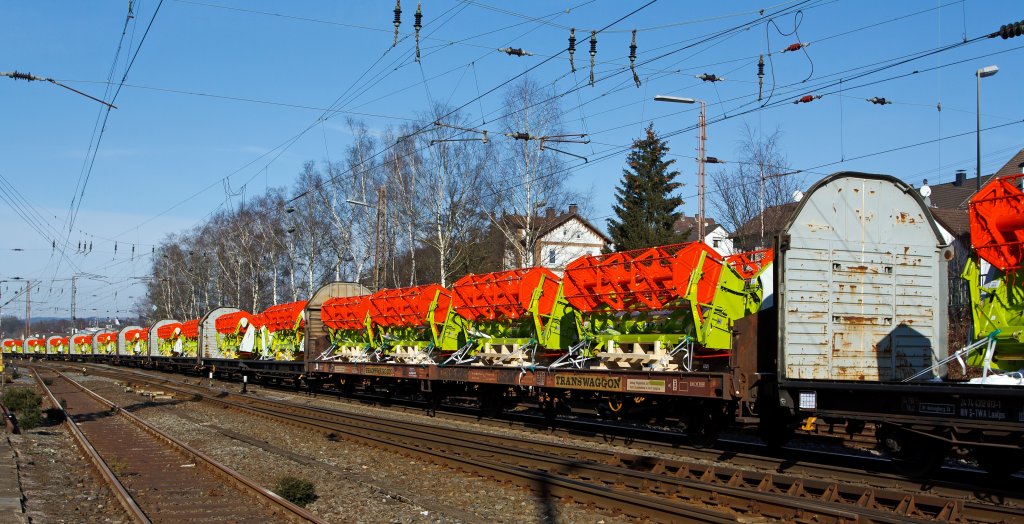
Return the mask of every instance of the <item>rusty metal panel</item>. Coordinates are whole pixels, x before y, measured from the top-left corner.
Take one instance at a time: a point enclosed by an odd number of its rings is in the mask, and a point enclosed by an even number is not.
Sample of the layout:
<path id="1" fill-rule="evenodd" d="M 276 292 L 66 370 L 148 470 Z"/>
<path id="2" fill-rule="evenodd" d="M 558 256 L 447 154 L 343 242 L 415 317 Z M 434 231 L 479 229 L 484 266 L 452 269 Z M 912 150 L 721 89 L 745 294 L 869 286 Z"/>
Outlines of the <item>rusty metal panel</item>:
<path id="1" fill-rule="evenodd" d="M 330 346 L 327 330 L 322 320 L 321 311 L 323 305 L 329 298 L 368 295 L 372 292 L 367 288 L 357 283 L 336 281 L 326 284 L 317 290 L 308 300 L 305 312 L 306 326 L 306 333 L 303 343 L 304 359 L 307 364 L 307 370 L 313 371 L 313 367 L 308 366 L 311 362 L 316 361 Z"/>
<path id="2" fill-rule="evenodd" d="M 200 361 L 205 358 L 228 358 L 221 351 L 217 343 L 216 320 L 223 315 L 240 311 L 238 308 L 228 307 L 218 307 L 207 314 L 200 322 L 198 336 L 198 342 L 197 359 Z"/>
<path id="3" fill-rule="evenodd" d="M 934 365 L 946 352 L 945 315 L 946 246 L 927 209 L 914 189 L 891 177 L 842 172 L 823 179 L 808 192 L 784 231 L 786 246 L 781 254 L 780 331 L 780 371 L 786 379 L 877 381 L 901 380 L 931 366 L 935 375 L 941 371 Z"/>

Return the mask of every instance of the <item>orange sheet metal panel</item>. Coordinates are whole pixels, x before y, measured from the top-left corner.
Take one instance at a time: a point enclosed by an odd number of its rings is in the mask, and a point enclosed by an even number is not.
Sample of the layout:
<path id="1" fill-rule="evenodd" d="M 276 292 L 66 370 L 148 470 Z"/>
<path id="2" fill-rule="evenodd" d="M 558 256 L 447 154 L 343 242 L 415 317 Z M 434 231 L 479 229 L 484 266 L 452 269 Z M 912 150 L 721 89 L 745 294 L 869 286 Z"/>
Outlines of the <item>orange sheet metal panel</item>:
<path id="1" fill-rule="evenodd" d="M 180 329 L 182 327 L 182 323 L 175 322 L 158 327 L 157 331 L 157 335 L 159 339 L 168 339 L 174 336 L 176 330 Z"/>
<path id="2" fill-rule="evenodd" d="M 970 231 L 971 241 L 979 256 L 1004 272 L 1020 268 L 1024 259 L 1024 191 L 1019 187 L 1024 174 L 1002 177 L 992 180 L 983 187 L 970 201 Z"/>
<path id="3" fill-rule="evenodd" d="M 385 289 L 371 295 L 369 310 L 372 321 L 377 325 L 389 327 L 420 326 L 426 323 L 428 311 L 435 297 L 438 297 L 438 305 L 434 312 L 434 323 L 443 323 L 446 319 L 451 300 L 451 292 L 437 284 L 430 284 L 421 286 L 397 289 Z"/>
<path id="4" fill-rule="evenodd" d="M 231 334 L 235 333 L 236 329 L 240 322 L 244 319 L 250 324 L 261 327 L 262 323 L 256 321 L 263 319 L 258 316 L 245 311 L 239 311 L 222 315 L 216 319 L 215 324 L 216 331 L 222 334 Z"/>
<path id="5" fill-rule="evenodd" d="M 750 279 L 760 273 L 762 269 L 773 261 L 774 257 L 774 249 L 765 249 L 729 255 L 725 258 L 726 262 L 741 276 L 745 279 Z"/>
<path id="6" fill-rule="evenodd" d="M 139 329 L 130 329 L 125 332 L 125 338 L 127 341 L 144 340 L 142 341 L 148 340 L 148 328 L 141 328 Z"/>
<path id="7" fill-rule="evenodd" d="M 365 319 L 370 307 L 369 295 L 348 297 L 334 297 L 325 301 L 321 309 L 321 319 L 328 328 L 335 329 L 355 330 L 365 328 Z"/>
<path id="8" fill-rule="evenodd" d="M 302 314 L 307 304 L 307 300 L 275 305 L 269 307 L 261 314 L 264 324 L 270 332 L 286 329 L 294 329 L 296 322 Z M 300 325 L 304 325 L 304 319 Z"/>
<path id="9" fill-rule="evenodd" d="M 540 313 L 544 315 L 550 314 L 556 298 L 560 280 L 555 274 L 546 268 L 535 267 L 483 274 L 469 274 L 455 282 L 451 287 L 452 306 L 457 313 L 464 318 L 475 321 L 487 321 L 519 318 L 527 313 L 534 293 L 538 286 L 543 286 L 538 306 Z"/>
<path id="10" fill-rule="evenodd" d="M 567 266 L 563 278 L 563 294 L 571 305 L 584 313 L 600 309 L 610 309 L 615 311 L 662 310 L 684 307 L 680 299 L 685 297 L 691 276 L 696 269 L 702 254 L 705 258 L 705 264 L 697 285 L 697 297 L 700 302 L 710 303 L 714 297 L 723 263 L 722 257 L 701 241 L 600 255 L 589 255 L 576 259 Z"/>
<path id="11" fill-rule="evenodd" d="M 182 335 L 187 338 L 198 338 L 198 333 L 199 323 L 201 319 L 195 319 L 187 321 L 181 324 Z"/>
<path id="12" fill-rule="evenodd" d="M 99 343 L 103 343 L 116 342 L 117 338 L 117 332 L 101 332 L 96 335 L 96 341 Z"/>

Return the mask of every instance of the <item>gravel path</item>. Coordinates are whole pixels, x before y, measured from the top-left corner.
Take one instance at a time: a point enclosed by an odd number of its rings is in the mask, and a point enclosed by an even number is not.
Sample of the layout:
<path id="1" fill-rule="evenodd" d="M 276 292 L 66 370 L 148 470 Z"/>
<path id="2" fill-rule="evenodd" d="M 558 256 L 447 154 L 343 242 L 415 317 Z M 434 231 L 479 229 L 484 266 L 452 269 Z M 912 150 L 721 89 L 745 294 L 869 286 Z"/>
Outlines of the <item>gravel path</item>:
<path id="1" fill-rule="evenodd" d="M 135 391 L 130 391 L 106 378 L 68 374 L 74 379 L 154 425 L 270 489 L 281 476 L 294 476 L 307 479 L 314 483 L 319 498 L 307 507 L 317 515 L 331 522 L 480 522 L 579 522 L 608 523 L 633 522 L 628 519 L 608 515 L 578 504 L 565 504 L 540 498 L 526 490 L 350 442 L 329 440 L 317 434 L 293 428 L 283 428 L 268 421 L 200 403 L 153 399 Z M 288 400 L 305 399 L 308 403 L 342 409 L 350 407 L 328 399 L 315 399 L 299 395 Z M 259 390 L 253 393 L 268 398 L 293 397 L 276 391 Z M 401 414 L 412 418 L 419 415 Z"/>

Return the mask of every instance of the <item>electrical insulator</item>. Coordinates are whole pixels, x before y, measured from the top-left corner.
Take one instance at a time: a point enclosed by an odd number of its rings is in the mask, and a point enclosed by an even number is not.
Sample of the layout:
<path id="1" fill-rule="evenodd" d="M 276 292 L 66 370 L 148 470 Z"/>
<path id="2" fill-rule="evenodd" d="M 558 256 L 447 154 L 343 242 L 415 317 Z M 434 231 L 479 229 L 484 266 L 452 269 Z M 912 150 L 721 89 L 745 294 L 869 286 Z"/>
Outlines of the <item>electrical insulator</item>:
<path id="1" fill-rule="evenodd" d="M 813 101 L 822 97 L 822 95 L 806 95 L 798 99 L 793 102 L 794 104 L 805 103 L 809 103 Z"/>
<path id="2" fill-rule="evenodd" d="M 421 4 L 418 4 L 416 13 L 415 14 L 415 20 L 414 24 L 415 34 L 416 52 L 415 59 L 418 63 L 420 60 L 420 31 L 422 27 L 422 17 Z"/>
<path id="3" fill-rule="evenodd" d="M 707 82 L 715 82 L 725 80 L 724 77 L 719 77 L 713 74 L 704 73 L 695 77 L 701 80 Z"/>
<path id="4" fill-rule="evenodd" d="M 884 98 L 878 97 L 874 97 L 866 100 L 877 105 L 883 105 L 892 104 L 892 102 Z"/>
<path id="5" fill-rule="evenodd" d="M 396 0 L 396 5 L 394 11 L 394 33 L 393 48 L 397 45 L 400 23 L 401 25 L 401 13 L 400 0 Z"/>
<path id="6" fill-rule="evenodd" d="M 999 32 L 1002 39 L 1006 39 L 1021 36 L 1024 32 L 1024 20 L 1001 26 Z"/>
<path id="7" fill-rule="evenodd" d="M 781 51 L 782 53 L 789 52 L 797 51 L 810 45 L 810 43 L 797 42 L 797 43 L 792 44 L 786 48 Z"/>
<path id="8" fill-rule="evenodd" d="M 533 53 L 527 52 L 520 48 L 514 48 L 508 47 L 510 48 L 502 48 L 498 50 L 507 54 L 511 56 L 533 56 Z"/>
<path id="9" fill-rule="evenodd" d="M 764 71 L 764 63 L 763 54 L 759 56 L 758 69 L 758 73 L 757 73 L 759 88 L 759 94 L 758 101 L 762 100 L 763 87 Z"/>
<path id="10" fill-rule="evenodd" d="M 590 76 L 589 80 L 592 87 L 594 84 L 594 73 L 596 50 L 597 42 L 596 35 L 596 31 L 592 30 L 590 38 Z"/>
<path id="11" fill-rule="evenodd" d="M 569 54 L 569 60 L 571 68 L 571 73 L 576 71 L 574 64 L 574 55 L 576 43 L 575 31 L 574 27 L 570 29 L 569 44 L 568 52 Z"/>
<path id="12" fill-rule="evenodd" d="M 638 88 L 641 86 L 641 82 L 635 70 L 636 48 L 637 50 L 636 39 L 636 32 L 635 28 L 632 32 L 632 39 L 630 47 L 630 53 L 629 57 L 630 63 L 630 68 L 633 75 L 634 82 Z"/>

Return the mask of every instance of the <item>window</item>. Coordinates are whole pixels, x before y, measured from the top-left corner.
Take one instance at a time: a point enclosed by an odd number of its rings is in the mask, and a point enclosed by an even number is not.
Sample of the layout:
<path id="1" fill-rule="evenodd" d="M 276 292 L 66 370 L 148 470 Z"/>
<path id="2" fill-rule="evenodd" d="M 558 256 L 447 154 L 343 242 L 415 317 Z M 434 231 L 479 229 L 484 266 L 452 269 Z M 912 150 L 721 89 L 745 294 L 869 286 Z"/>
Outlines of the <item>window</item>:
<path id="1" fill-rule="evenodd" d="M 555 264 L 556 254 L 555 249 L 551 248 L 553 249 L 549 249 L 548 254 L 548 264 L 554 265 Z"/>
<path id="2" fill-rule="evenodd" d="M 720 242 L 720 239 L 716 238 L 714 238 L 713 241 L 713 247 L 716 248 L 721 247 L 719 246 Z"/>

